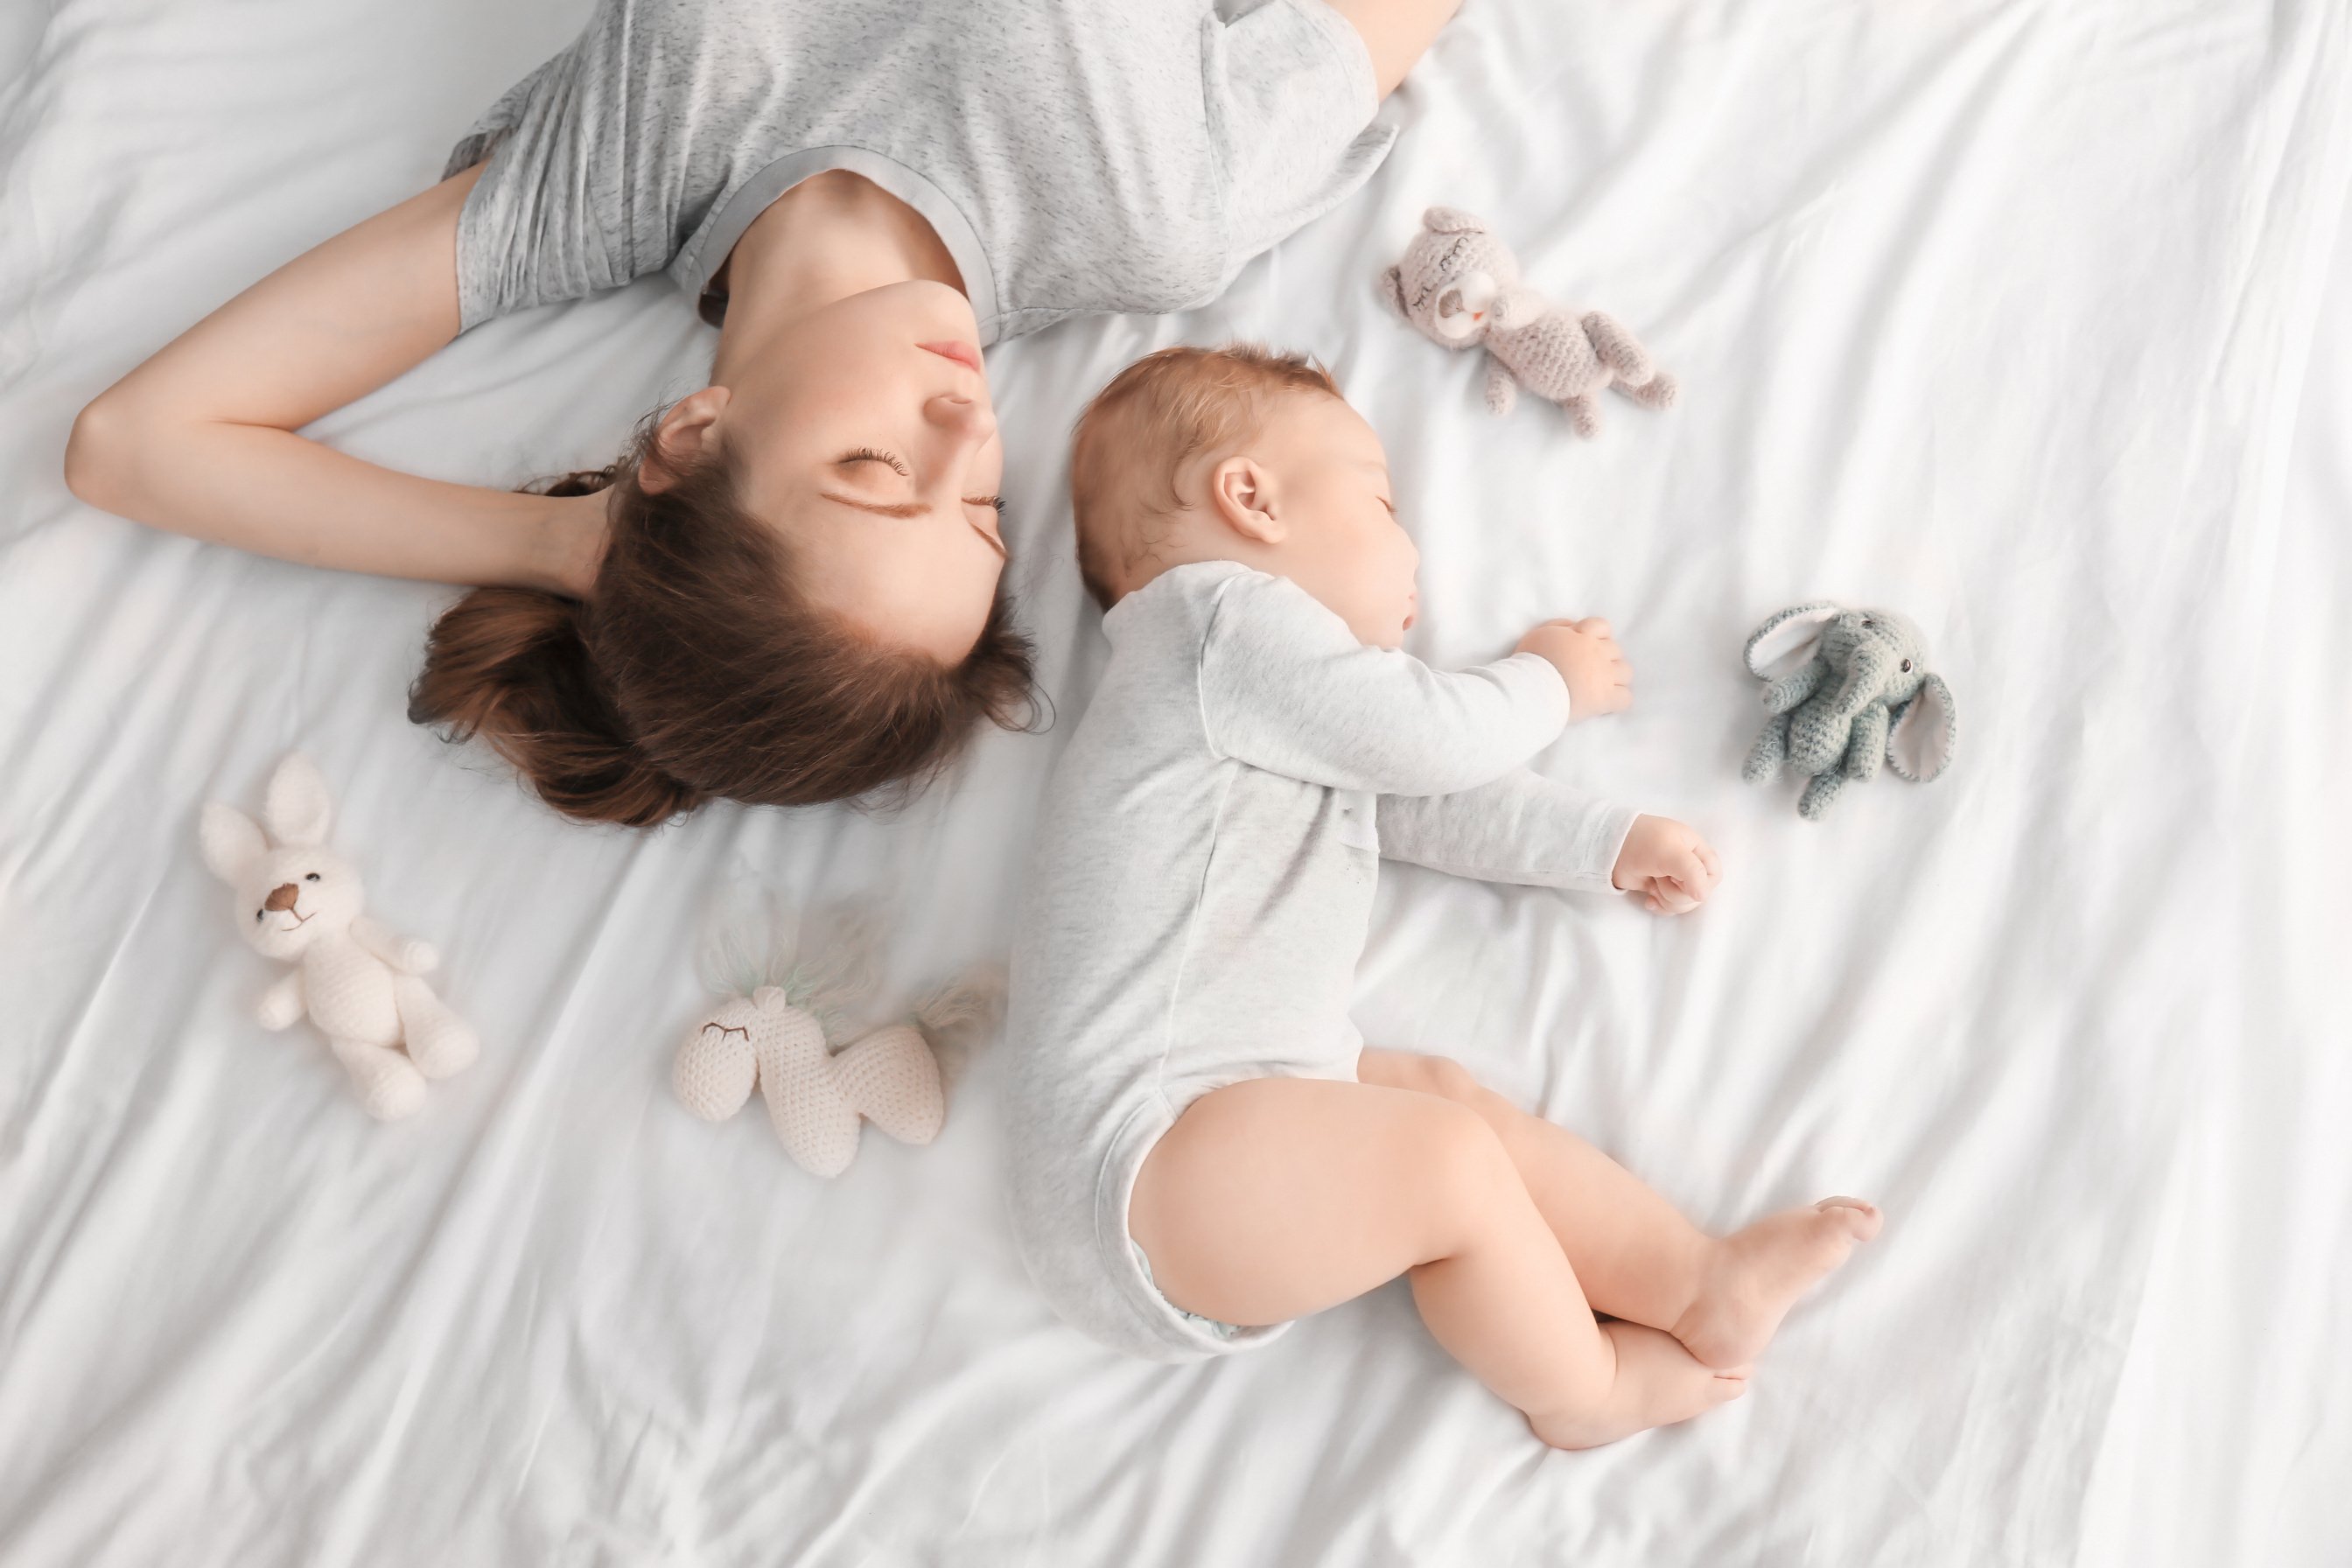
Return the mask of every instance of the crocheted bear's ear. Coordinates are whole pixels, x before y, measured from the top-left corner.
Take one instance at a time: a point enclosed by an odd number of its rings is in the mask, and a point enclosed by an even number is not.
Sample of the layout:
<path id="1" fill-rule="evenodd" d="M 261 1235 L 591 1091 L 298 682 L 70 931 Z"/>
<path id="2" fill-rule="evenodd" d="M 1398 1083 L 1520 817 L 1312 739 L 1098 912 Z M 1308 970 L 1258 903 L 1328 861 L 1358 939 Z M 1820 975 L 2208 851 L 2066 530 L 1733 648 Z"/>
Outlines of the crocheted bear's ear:
<path id="1" fill-rule="evenodd" d="M 1957 717 L 1951 693 L 1940 677 L 1928 673 L 1914 698 L 1905 706 L 1889 731 L 1886 752 L 1888 764 L 1898 776 L 1916 782 L 1931 782 L 1949 765 L 1956 741 Z"/>
<path id="2" fill-rule="evenodd" d="M 1795 671 L 1812 658 L 1826 625 L 1843 613 L 1839 605 L 1816 601 L 1787 609 L 1768 619 L 1750 637 L 1745 649 L 1745 660 L 1751 673 L 1769 681 Z"/>
<path id="3" fill-rule="evenodd" d="M 1464 210 L 1439 205 L 1427 208 L 1423 218 L 1423 227 L 1434 233 L 1463 233 L 1482 231 L 1485 227 L 1483 221 Z"/>
<path id="4" fill-rule="evenodd" d="M 762 1012 L 774 1011 L 788 1005 L 788 994 L 782 987 L 772 985 L 762 985 L 752 991 L 751 999 L 754 1006 Z"/>

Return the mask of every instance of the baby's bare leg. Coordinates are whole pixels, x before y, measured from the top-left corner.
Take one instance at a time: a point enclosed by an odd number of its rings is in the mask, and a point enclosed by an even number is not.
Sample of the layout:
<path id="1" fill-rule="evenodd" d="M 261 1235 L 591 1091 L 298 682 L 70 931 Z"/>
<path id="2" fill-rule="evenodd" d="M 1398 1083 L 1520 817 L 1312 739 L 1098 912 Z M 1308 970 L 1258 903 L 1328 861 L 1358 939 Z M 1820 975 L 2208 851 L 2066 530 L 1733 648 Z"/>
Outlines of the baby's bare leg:
<path id="1" fill-rule="evenodd" d="M 1558 1125 L 1528 1114 L 1481 1085 L 1459 1064 L 1444 1058 L 1367 1049 L 1359 1061 L 1360 1079 L 1449 1100 L 1473 1110 L 1494 1130 L 1595 1306 L 1602 1312 L 1671 1331 L 1701 1361 L 1718 1367 L 1742 1365 L 1759 1354 L 1793 1303 L 1880 1228 L 1879 1212 L 1859 1199 L 1839 1198 L 1771 1215 L 1718 1241 L 1697 1230 L 1664 1199 L 1597 1149 Z"/>
<path id="2" fill-rule="evenodd" d="M 1490 1126 L 1467 1109 L 1439 1098 L 1374 1085 L 1271 1078 L 1214 1090 L 1191 1105 L 1145 1161 L 1129 1203 L 1129 1228 L 1168 1298 L 1182 1309 L 1231 1322 L 1265 1325 L 1314 1313 L 1409 1272 L 1419 1311 L 1438 1341 L 1488 1387 L 1526 1414 L 1538 1435 L 1559 1447 L 1589 1447 L 1696 1415 L 1742 1392 L 1745 1374 L 1711 1373 L 1666 1334 L 1630 1323 L 1597 1325 L 1571 1267 Z"/>

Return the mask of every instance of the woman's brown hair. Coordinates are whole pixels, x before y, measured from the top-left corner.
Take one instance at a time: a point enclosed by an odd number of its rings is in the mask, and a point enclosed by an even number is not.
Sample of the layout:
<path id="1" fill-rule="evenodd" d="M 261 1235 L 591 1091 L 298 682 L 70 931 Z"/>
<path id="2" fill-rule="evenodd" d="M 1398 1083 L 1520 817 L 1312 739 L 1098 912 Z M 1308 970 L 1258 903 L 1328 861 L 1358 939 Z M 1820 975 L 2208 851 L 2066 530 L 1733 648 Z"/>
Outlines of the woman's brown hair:
<path id="1" fill-rule="evenodd" d="M 659 430 L 656 409 L 615 465 L 521 489 L 555 497 L 612 490 L 608 542 L 590 595 L 581 602 L 530 588 L 473 589 L 435 624 L 408 707 L 413 722 L 442 725 L 454 742 L 478 736 L 518 769 L 550 805 L 578 819 L 646 826 L 715 797 L 782 806 L 903 796 L 952 761 L 982 719 L 1018 729 L 1029 707 L 1031 650 L 1000 596 L 971 653 L 950 667 L 918 650 L 879 647 L 795 589 L 784 537 L 740 507 L 731 464 L 723 451 L 689 466 L 669 463 L 675 480 L 656 492 L 638 485 L 637 467 Z"/>

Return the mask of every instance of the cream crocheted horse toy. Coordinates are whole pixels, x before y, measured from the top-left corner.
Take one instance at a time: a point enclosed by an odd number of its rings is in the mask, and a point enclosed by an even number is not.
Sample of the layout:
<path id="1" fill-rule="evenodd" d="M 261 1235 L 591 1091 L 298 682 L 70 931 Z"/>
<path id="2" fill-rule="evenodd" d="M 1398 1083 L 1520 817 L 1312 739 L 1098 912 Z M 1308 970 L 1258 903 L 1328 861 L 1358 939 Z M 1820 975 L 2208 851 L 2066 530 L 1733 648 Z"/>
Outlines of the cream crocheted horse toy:
<path id="1" fill-rule="evenodd" d="M 1580 436 L 1595 437 L 1602 426 L 1598 396 L 1612 385 L 1643 407 L 1665 408 L 1675 401 L 1679 388 L 1672 376 L 1654 366 L 1647 350 L 1627 328 L 1599 310 L 1578 315 L 1555 308 L 1521 281 L 1520 266 L 1512 252 L 1479 219 L 1458 210 L 1436 205 L 1423 214 L 1423 227 L 1400 263 L 1382 275 L 1383 299 L 1431 340 L 1454 350 L 1484 346 L 1487 352 L 1486 402 L 1497 416 L 1511 411 L 1520 385 L 1561 405 Z"/>
<path id="2" fill-rule="evenodd" d="M 836 1054 L 827 1037 L 843 1015 L 872 989 L 875 943 L 871 921 L 856 909 L 836 909 L 820 928 L 830 941 L 803 944 L 797 921 L 772 923 L 782 939 L 745 945 L 741 930 L 729 937 L 719 963 L 734 974 L 713 988 L 735 991 L 698 1019 L 677 1047 L 672 1086 L 686 1108 L 705 1121 L 722 1121 L 741 1109 L 756 1086 L 764 1098 L 773 1129 L 794 1163 L 820 1178 L 839 1175 L 856 1155 L 863 1121 L 904 1144 L 928 1145 L 944 1124 L 945 1091 L 938 1047 L 959 1048 L 971 1029 L 992 1016 L 996 988 L 985 973 L 939 989 L 915 1007 L 913 1021 L 891 1024 L 860 1035 Z M 747 952 L 759 984 L 742 984 Z"/>
<path id="3" fill-rule="evenodd" d="M 409 1116 L 422 1107 L 427 1079 L 447 1078 L 472 1064 L 478 1053 L 476 1034 L 418 977 L 438 965 L 429 943 L 396 936 L 362 913 L 363 888 L 352 866 L 324 847 L 331 809 L 326 784 L 315 765 L 298 752 L 283 759 L 268 785 L 264 816 L 275 846 L 254 821 L 222 802 L 205 805 L 199 827 L 205 866 L 235 890 L 236 923 L 248 943 L 266 956 L 297 963 L 265 991 L 257 1011 L 264 1028 L 281 1031 L 306 1015 L 323 1031 L 371 1115 L 385 1121 Z"/>

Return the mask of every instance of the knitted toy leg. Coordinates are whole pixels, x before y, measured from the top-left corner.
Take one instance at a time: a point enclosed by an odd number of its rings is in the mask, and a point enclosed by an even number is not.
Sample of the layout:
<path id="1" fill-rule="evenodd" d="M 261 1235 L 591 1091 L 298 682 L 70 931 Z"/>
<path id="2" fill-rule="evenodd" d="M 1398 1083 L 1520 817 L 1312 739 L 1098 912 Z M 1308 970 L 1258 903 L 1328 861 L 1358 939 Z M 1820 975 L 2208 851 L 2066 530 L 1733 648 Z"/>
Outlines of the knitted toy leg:
<path id="1" fill-rule="evenodd" d="M 1801 816 L 1808 820 L 1820 820 L 1833 803 L 1845 781 L 1842 772 L 1833 769 L 1813 776 L 1800 798 L 1799 810 Z"/>
<path id="2" fill-rule="evenodd" d="M 335 1038 L 330 1041 L 331 1048 L 347 1070 L 370 1116 L 389 1122 L 415 1114 L 423 1105 L 426 1091 L 425 1080 L 413 1062 L 394 1049 L 350 1039 Z"/>
<path id="3" fill-rule="evenodd" d="M 1598 360 L 1613 371 L 1621 381 L 1629 384 L 1649 383 L 1655 371 L 1647 350 L 1630 331 L 1601 311 L 1587 312 L 1580 323 Z"/>
<path id="4" fill-rule="evenodd" d="M 478 1040 L 472 1027 L 445 1005 L 424 980 L 411 974 L 395 977 L 393 990 L 408 1056 L 425 1079 L 445 1079 L 471 1066 L 478 1056 Z"/>
<path id="5" fill-rule="evenodd" d="M 1570 418 L 1574 428 L 1580 436 L 1589 438 L 1598 436 L 1602 424 L 1596 398 L 1590 393 L 1572 395 L 1561 400 L 1561 406 Z"/>
<path id="6" fill-rule="evenodd" d="M 833 1073 L 847 1104 L 870 1120 L 887 1135 L 908 1144 L 928 1144 L 937 1134 L 944 1120 L 944 1100 L 936 1058 L 922 1034 L 914 1026 L 901 1024 L 886 1027 L 862 1037 L 832 1059 Z"/>
<path id="7" fill-rule="evenodd" d="M 1678 384 L 1671 374 L 1660 370 L 1644 382 L 1636 384 L 1622 380 L 1618 383 L 1621 391 L 1637 405 L 1653 409 L 1664 409 L 1674 405 L 1678 398 Z"/>

